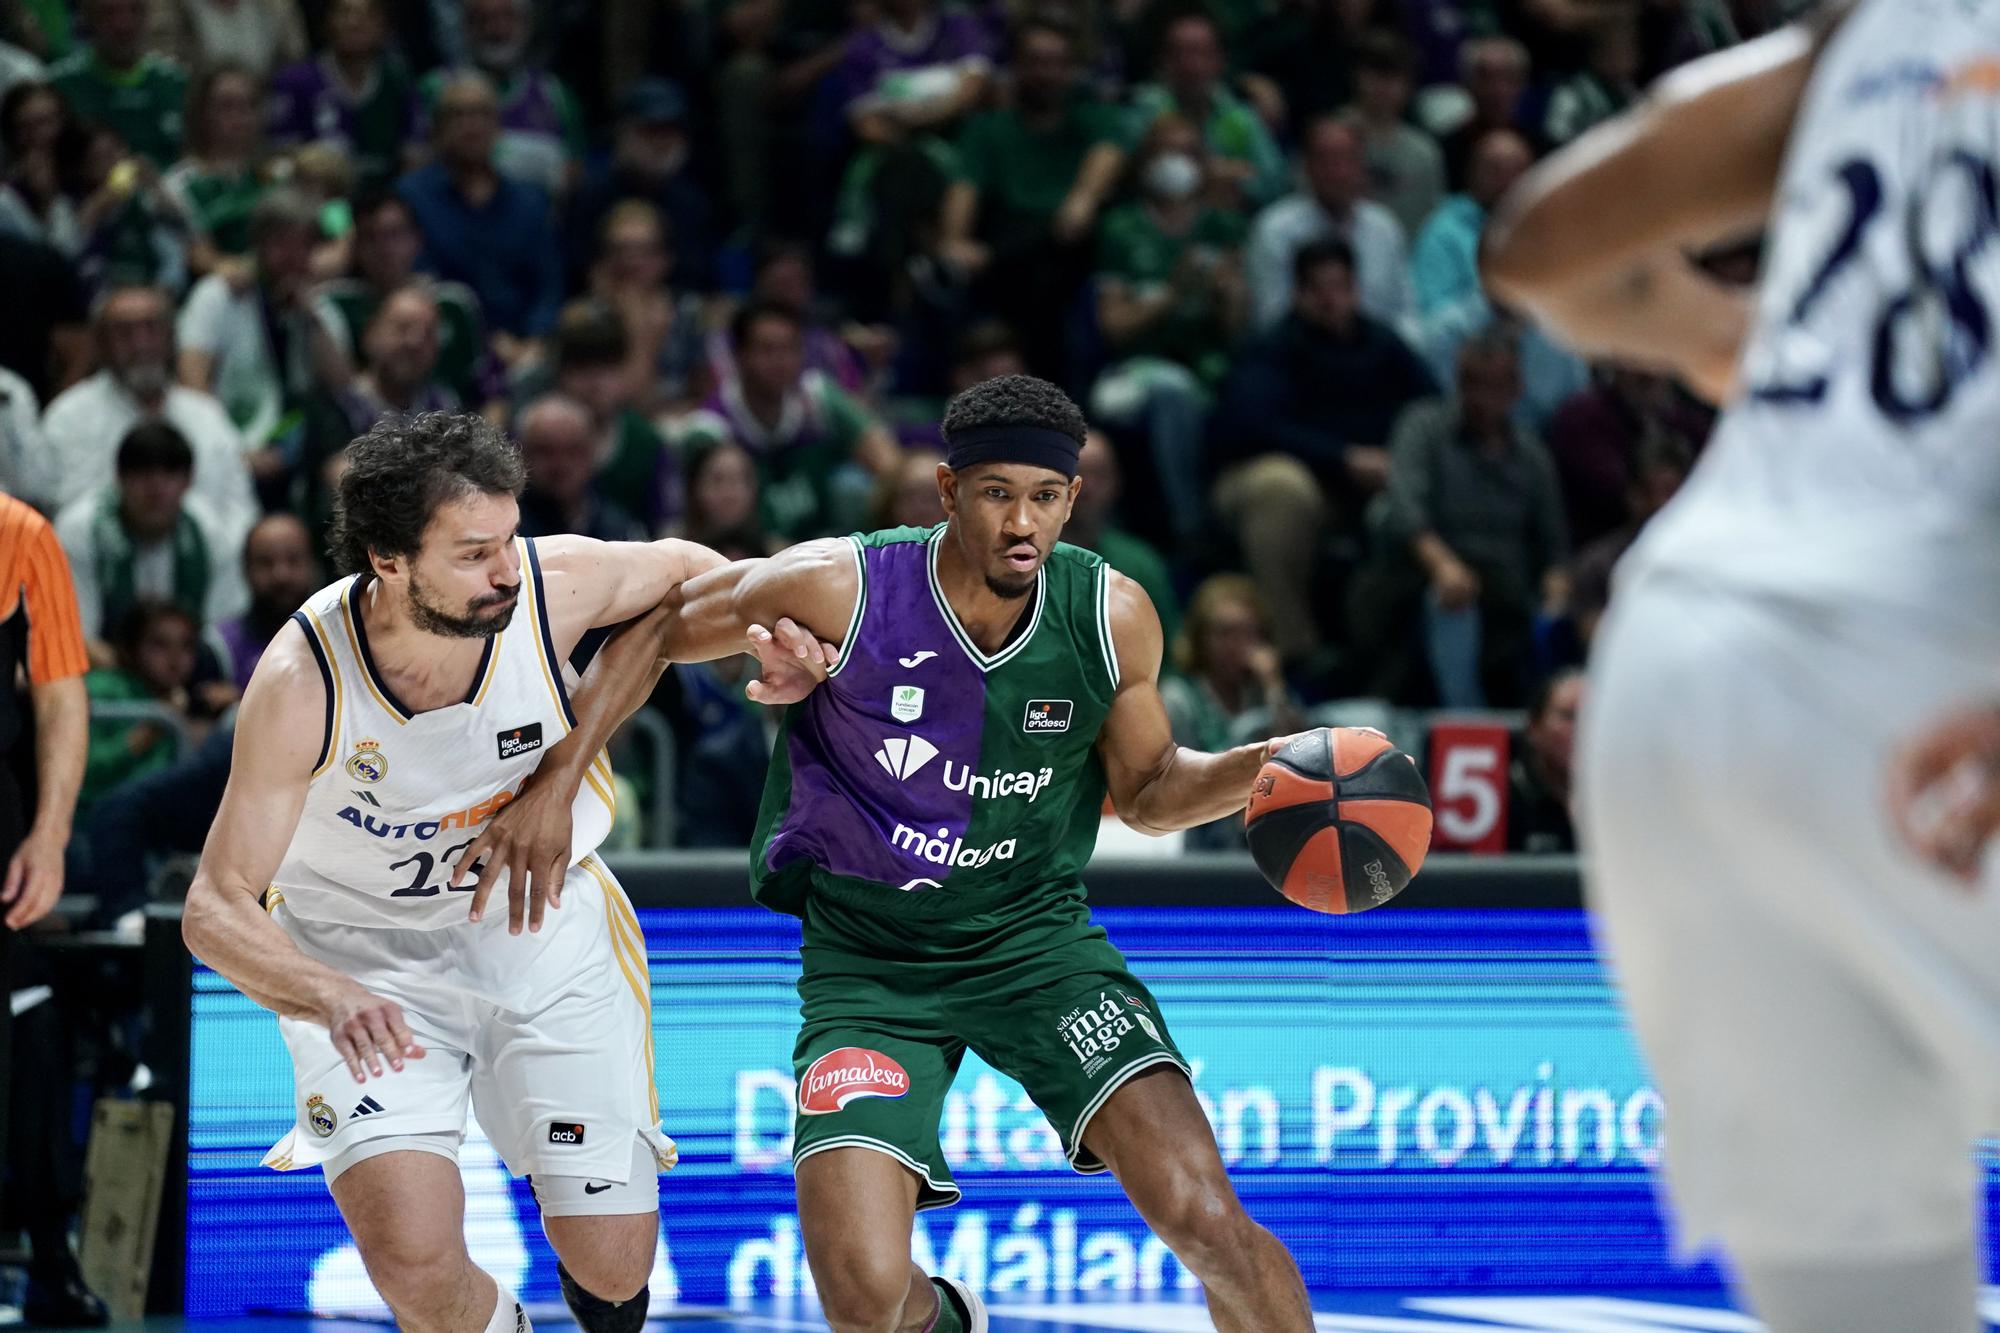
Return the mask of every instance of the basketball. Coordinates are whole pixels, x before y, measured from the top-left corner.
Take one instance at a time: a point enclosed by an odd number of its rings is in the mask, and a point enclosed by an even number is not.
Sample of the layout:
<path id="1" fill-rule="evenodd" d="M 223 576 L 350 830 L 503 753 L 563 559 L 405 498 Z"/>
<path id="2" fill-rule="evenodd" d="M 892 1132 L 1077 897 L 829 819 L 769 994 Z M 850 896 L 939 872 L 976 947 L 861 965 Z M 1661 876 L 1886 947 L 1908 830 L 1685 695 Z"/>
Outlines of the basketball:
<path id="1" fill-rule="evenodd" d="M 1295 736 L 1264 764 L 1255 782 L 1245 816 L 1248 844 L 1260 872 L 1286 898 L 1313 911 L 1340 914 L 1363 911 L 1387 902 L 1403 890 L 1422 864 L 1430 843 L 1433 819 L 1428 788 L 1414 761 L 1379 732 L 1358 728 L 1318 728 Z"/>

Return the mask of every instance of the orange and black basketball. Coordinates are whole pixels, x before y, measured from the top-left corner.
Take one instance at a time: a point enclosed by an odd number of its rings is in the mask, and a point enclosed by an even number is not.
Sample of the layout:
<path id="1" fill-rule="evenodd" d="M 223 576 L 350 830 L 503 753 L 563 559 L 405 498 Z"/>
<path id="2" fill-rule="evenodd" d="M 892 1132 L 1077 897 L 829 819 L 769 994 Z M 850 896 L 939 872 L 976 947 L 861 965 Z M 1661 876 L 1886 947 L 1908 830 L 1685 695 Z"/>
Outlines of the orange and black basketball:
<path id="1" fill-rule="evenodd" d="M 1318 728 L 1295 736 L 1264 764 L 1255 782 L 1245 816 L 1248 843 L 1259 869 L 1276 889 L 1302 907 L 1325 913 L 1359 912 L 1382 904 L 1401 892 L 1422 864 L 1430 843 L 1433 819 L 1427 785 L 1412 758 L 1394 748 L 1382 733 L 1360 728 Z"/>

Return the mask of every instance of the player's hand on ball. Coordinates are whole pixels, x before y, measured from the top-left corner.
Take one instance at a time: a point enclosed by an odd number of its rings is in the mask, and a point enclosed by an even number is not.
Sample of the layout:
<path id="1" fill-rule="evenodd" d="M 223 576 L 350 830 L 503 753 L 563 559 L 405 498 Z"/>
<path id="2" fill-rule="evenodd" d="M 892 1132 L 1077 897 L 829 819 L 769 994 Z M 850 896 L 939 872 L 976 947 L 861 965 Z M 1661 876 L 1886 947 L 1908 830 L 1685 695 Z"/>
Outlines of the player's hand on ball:
<path id="1" fill-rule="evenodd" d="M 562 784 L 529 778 L 520 794 L 494 814 L 455 865 L 449 887 L 456 891 L 469 874 L 477 873 L 469 920 L 482 921 L 488 900 L 504 874 L 507 882 L 509 934 L 540 931 L 546 908 L 558 908 L 572 848 L 572 792 L 562 791 Z"/>
<path id="2" fill-rule="evenodd" d="M 769 705 L 784 705 L 802 701 L 822 682 L 840 655 L 838 648 L 820 641 L 817 637 L 788 618 L 779 619 L 773 632 L 760 625 L 751 625 L 748 635 L 749 648 L 760 664 L 761 676 L 749 685 L 746 692 L 753 701 Z"/>
<path id="3" fill-rule="evenodd" d="M 406 1059 L 424 1058 L 425 1049 L 416 1042 L 399 1005 L 349 983 L 327 1000 L 319 1017 L 328 1031 L 333 1045 L 358 1083 L 366 1081 L 369 1076 L 384 1077 L 384 1064 L 400 1073 Z"/>
<path id="4" fill-rule="evenodd" d="M 1893 759 L 1889 782 L 1890 814 L 1906 843 L 1934 865 L 1970 885 L 1979 877 L 1986 847 L 2000 829 L 2000 707 L 1987 706 L 1942 718 Z"/>

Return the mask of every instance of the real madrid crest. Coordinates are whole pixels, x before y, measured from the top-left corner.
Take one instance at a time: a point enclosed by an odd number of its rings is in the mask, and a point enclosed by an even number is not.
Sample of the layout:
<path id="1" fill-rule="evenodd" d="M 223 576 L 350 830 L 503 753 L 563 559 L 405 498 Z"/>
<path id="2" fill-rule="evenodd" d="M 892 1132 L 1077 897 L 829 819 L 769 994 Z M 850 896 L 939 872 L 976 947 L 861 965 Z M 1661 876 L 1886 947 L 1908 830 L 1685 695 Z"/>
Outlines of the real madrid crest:
<path id="1" fill-rule="evenodd" d="M 338 1126 L 337 1117 L 330 1106 L 319 1094 L 313 1094 L 306 1101 L 306 1118 L 314 1133 L 323 1138 L 332 1136 Z"/>
<path id="2" fill-rule="evenodd" d="M 380 749 L 380 741 L 365 739 L 358 742 L 355 750 L 345 763 L 346 770 L 354 780 L 368 784 L 379 783 L 386 775 L 387 766 L 386 759 Z"/>

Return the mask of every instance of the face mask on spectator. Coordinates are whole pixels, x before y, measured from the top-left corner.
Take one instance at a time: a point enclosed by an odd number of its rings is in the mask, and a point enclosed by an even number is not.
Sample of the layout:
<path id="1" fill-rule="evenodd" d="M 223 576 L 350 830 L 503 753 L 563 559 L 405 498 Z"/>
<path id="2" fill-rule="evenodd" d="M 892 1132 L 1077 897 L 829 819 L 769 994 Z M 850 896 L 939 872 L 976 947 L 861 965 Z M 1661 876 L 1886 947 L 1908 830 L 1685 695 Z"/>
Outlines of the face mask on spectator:
<path id="1" fill-rule="evenodd" d="M 1165 199 L 1180 200 L 1192 195 L 1200 183 L 1200 168 L 1191 155 L 1179 152 L 1163 153 L 1151 162 L 1145 173 L 1145 184 L 1149 192 Z"/>

